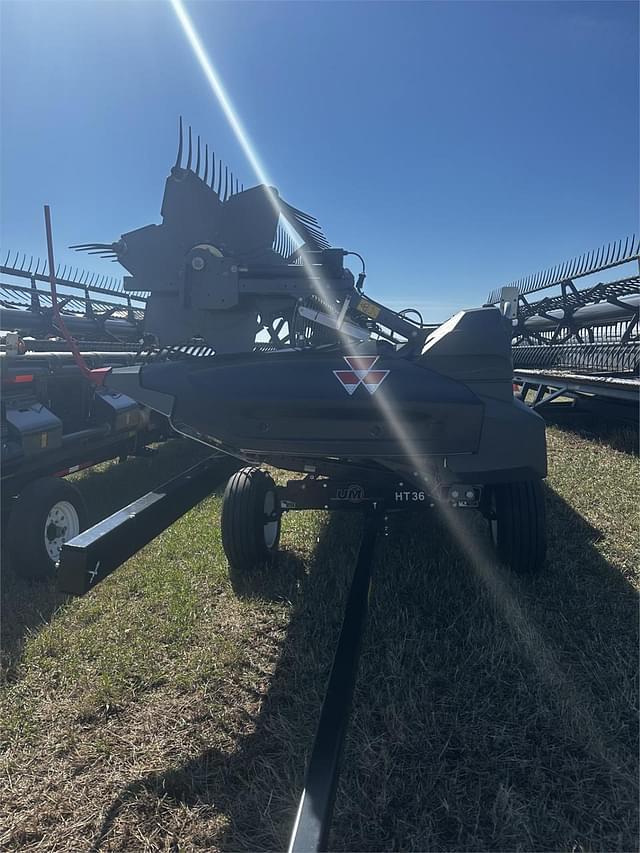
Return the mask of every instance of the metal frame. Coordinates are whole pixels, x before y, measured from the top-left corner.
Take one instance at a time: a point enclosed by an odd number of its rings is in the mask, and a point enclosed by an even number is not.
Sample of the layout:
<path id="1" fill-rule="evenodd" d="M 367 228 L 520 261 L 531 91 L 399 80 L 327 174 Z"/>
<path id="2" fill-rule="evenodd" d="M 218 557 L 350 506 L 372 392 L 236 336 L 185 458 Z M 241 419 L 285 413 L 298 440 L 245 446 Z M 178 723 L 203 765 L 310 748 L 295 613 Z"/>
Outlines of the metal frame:
<path id="1" fill-rule="evenodd" d="M 634 235 L 607 244 L 596 250 L 589 251 L 571 260 L 560 263 L 546 270 L 519 279 L 509 283 L 508 287 L 515 287 L 520 295 L 525 295 L 565 283 L 569 281 L 640 259 L 640 239 Z M 490 293 L 487 300 L 487 304 L 496 304 L 500 301 L 502 288 L 497 288 Z"/>
<path id="2" fill-rule="evenodd" d="M 109 575 L 129 558 L 212 492 L 239 465 L 237 461 L 221 454 L 215 454 L 123 508 L 63 545 L 56 582 L 61 592 L 76 595 L 83 595 Z"/>

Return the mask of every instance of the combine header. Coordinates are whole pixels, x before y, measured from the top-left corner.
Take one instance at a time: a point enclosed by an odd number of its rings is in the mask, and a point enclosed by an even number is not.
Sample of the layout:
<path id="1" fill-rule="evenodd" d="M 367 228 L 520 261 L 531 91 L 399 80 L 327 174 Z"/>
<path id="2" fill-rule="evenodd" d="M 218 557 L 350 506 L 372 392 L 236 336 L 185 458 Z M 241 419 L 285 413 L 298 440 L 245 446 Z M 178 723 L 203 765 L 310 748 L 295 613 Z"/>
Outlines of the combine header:
<path id="1" fill-rule="evenodd" d="M 366 611 L 375 541 L 390 512 L 436 510 L 447 518 L 456 511 L 474 509 L 484 514 L 499 559 L 521 573 L 538 571 L 545 558 L 545 528 L 542 480 L 547 473 L 544 420 L 512 395 L 511 321 L 495 306 L 462 311 L 438 328 L 424 325 L 415 311 L 394 312 L 364 293 L 365 266 L 359 254 L 331 246 L 315 218 L 285 202 L 274 188 L 262 185 L 245 189 L 188 130 L 186 159 L 181 124 L 178 155 L 165 186 L 161 224 L 142 227 L 111 243 L 91 243 L 76 247 L 118 260 L 127 270 L 126 291 L 149 293 L 145 318 L 145 363 L 110 371 L 104 385 L 166 415 L 176 430 L 230 456 L 244 466 L 228 482 L 221 515 L 222 539 L 235 589 L 249 592 L 257 569 L 275 565 L 282 519 L 287 512 L 312 509 L 357 511 L 365 515 L 364 532 L 344 621 L 291 841 L 292 851 L 325 850 Z M 163 496 L 190 492 L 183 482 L 170 484 L 144 500 L 146 527 L 131 537 L 130 518 L 138 519 L 138 508 L 127 509 L 63 546 L 59 575 L 61 589 L 80 594 L 90 589 L 159 530 L 158 518 L 172 519 Z M 263 464 L 305 475 L 277 486 Z M 347 257 L 357 257 L 363 265 L 357 279 L 344 264 Z"/>
<path id="2" fill-rule="evenodd" d="M 99 342 L 99 348 L 137 349 L 142 333 L 146 296 L 140 293 L 124 293 L 119 279 L 82 270 L 58 266 L 55 276 L 59 291 L 58 306 L 69 332 L 87 348 L 94 342 Z M 19 333 L 29 351 L 55 347 L 62 332 L 55 320 L 48 264 L 35 258 L 8 252 L 0 269 L 5 280 L 0 282 L 0 330 Z"/>
<path id="3" fill-rule="evenodd" d="M 145 301 L 141 294 L 123 294 L 116 279 L 76 270 L 58 269 L 55 280 L 58 297 L 54 307 L 48 264 L 8 254 L 0 268 L 0 326 L 3 336 L 0 346 L 2 519 L 14 571 L 39 578 L 53 575 L 62 545 L 87 526 L 88 516 L 81 494 L 65 477 L 79 470 L 110 459 L 148 452 L 147 445 L 171 432 L 165 419 L 123 394 L 94 386 L 81 371 L 68 343 L 62 339 L 62 322 L 74 336 L 87 368 L 99 370 L 134 364 L 142 335 Z"/>
<path id="4" fill-rule="evenodd" d="M 640 393 L 640 331 L 638 323 L 640 308 L 640 270 L 626 271 L 626 275 L 580 288 L 575 285 L 578 279 L 627 265 L 638 264 L 640 257 L 640 239 L 631 236 L 553 268 L 517 281 L 489 295 L 488 304 L 497 304 L 503 299 L 517 301 L 517 311 L 513 311 L 513 345 L 514 379 L 521 389 L 520 398 L 524 400 L 533 390 L 532 405 L 539 410 L 561 397 L 572 399 L 570 405 L 586 408 L 637 422 Z M 531 295 L 555 287 L 559 293 L 531 301 Z"/>

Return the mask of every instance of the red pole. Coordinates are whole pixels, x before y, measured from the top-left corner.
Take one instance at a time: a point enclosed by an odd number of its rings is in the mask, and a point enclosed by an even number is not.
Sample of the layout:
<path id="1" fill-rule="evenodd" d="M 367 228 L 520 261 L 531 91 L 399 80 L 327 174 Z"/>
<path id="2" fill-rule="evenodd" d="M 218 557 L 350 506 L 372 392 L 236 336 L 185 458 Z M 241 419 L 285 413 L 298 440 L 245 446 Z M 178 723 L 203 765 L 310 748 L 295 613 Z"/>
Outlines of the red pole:
<path id="1" fill-rule="evenodd" d="M 50 209 L 49 205 L 44 205 L 44 212 L 49 271 L 49 279 L 51 290 L 53 317 L 65 340 L 70 348 L 77 366 L 88 380 L 99 385 L 103 384 L 105 376 L 111 368 L 102 368 L 91 370 L 87 365 L 74 339 L 68 331 L 59 310 L 57 297 L 55 267 Z"/>

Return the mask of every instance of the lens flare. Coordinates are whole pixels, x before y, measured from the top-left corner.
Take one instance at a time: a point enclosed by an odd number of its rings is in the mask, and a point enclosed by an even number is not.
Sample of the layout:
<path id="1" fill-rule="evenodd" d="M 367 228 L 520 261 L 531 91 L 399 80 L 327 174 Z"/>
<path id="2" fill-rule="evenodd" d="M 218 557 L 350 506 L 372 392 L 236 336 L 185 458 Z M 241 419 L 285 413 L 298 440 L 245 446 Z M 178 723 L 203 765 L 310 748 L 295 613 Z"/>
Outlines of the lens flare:
<path id="1" fill-rule="evenodd" d="M 273 189 L 273 184 L 239 115 L 195 28 L 182 0 L 170 0 L 172 8 L 213 93 L 230 125 L 235 136 L 254 172 L 259 183 L 264 185 L 271 203 L 275 211 L 280 215 L 280 208 L 277 197 Z M 302 252 L 301 259 L 305 270 L 318 297 L 326 304 L 328 311 L 336 317 L 337 311 L 326 284 L 322 280 L 318 268 L 313 266 Z M 284 216 L 280 216 L 280 222 L 285 231 L 295 244 L 299 244 L 299 236 Z"/>

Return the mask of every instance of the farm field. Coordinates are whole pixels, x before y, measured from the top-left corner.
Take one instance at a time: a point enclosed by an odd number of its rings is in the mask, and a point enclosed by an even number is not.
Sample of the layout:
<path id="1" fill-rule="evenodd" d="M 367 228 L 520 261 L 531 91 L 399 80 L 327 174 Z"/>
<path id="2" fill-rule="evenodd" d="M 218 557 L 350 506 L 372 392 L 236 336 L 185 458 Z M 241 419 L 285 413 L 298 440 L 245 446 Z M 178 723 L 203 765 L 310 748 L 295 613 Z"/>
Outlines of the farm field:
<path id="1" fill-rule="evenodd" d="M 487 557 L 486 530 L 479 516 L 461 514 L 457 541 L 436 515 L 394 519 L 389 537 L 378 545 L 371 605 L 333 826 L 332 850 L 629 851 L 638 847 L 638 509 L 640 498 L 637 434 L 579 432 L 557 425 L 548 428 L 550 474 L 546 486 L 549 539 L 548 564 L 537 578 L 514 577 Z M 355 516 L 300 513 L 284 518 L 279 566 L 261 580 L 254 599 L 237 600 L 231 591 L 218 528 L 219 494 L 201 503 L 83 599 L 64 599 L 52 586 L 32 584 L 3 570 L 0 849 L 27 851 L 283 850 L 286 846 L 331 662 L 359 538 L 360 520 Z M 102 466 L 77 478 L 96 521 L 206 454 L 203 448 L 171 442 L 156 458 Z"/>

